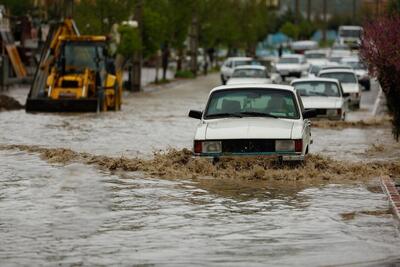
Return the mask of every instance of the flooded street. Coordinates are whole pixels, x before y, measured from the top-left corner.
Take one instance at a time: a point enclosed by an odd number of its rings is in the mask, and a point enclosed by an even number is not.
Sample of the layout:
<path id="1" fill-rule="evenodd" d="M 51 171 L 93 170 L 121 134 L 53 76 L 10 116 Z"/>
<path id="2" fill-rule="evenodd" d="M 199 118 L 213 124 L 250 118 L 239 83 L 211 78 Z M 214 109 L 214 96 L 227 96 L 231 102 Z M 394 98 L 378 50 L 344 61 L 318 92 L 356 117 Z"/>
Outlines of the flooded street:
<path id="1" fill-rule="evenodd" d="M 384 194 L 377 189 L 377 181 L 308 185 L 291 182 L 286 184 L 255 180 L 181 177 L 172 179 L 141 171 L 108 170 L 81 161 L 61 162 L 50 162 L 37 153 L 16 149 L 0 149 L 0 266 L 133 266 L 342 266 L 393 266 L 400 263 L 400 234 L 393 218 L 387 211 L 388 205 Z M 198 121 L 187 118 L 188 109 L 202 109 L 210 89 L 219 84 L 219 76 L 214 74 L 194 81 L 179 81 L 156 89 L 148 88 L 141 94 L 128 94 L 125 98 L 122 111 L 97 114 L 27 114 L 23 111 L 0 112 L 0 145 L 22 145 L 69 149 L 96 155 L 148 159 L 158 150 L 191 148 L 195 128 Z M 310 152 L 346 162 L 368 162 L 400 159 L 398 145 L 394 144 L 389 127 L 361 128 L 354 127 L 342 129 L 313 128 L 314 143 Z M 368 116 L 377 92 L 376 83 L 371 92 L 364 93 L 360 111 L 349 115 L 348 120 L 356 120 Z M 16 89 L 8 93 L 23 102 L 27 93 L 27 89 Z M 342 214 L 355 214 L 350 219 Z"/>

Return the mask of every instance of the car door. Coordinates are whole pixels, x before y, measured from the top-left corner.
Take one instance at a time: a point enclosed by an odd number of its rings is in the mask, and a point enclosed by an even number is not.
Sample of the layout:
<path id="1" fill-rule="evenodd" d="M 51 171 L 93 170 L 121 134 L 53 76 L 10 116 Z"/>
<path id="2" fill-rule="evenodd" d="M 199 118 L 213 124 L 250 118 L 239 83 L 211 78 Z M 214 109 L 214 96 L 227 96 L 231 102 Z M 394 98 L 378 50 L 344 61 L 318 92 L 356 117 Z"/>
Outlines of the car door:
<path id="1" fill-rule="evenodd" d="M 303 149 L 304 149 L 312 144 L 311 127 L 311 121 L 308 119 L 304 119 L 303 117 Z M 301 97 L 298 91 L 296 89 L 296 96 L 298 100 L 300 111 L 302 114 L 304 111 L 304 107 L 302 102 Z"/>

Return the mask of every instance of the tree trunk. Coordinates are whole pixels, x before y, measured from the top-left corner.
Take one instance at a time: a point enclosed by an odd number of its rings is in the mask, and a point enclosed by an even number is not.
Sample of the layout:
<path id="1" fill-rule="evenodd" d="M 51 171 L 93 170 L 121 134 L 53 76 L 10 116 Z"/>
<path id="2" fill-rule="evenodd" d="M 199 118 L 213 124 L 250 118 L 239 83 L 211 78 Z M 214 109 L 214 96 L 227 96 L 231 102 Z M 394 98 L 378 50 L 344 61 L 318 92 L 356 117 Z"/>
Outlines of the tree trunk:
<path id="1" fill-rule="evenodd" d="M 184 53 L 183 48 L 179 48 L 178 51 L 177 67 L 177 71 L 181 71 L 182 69 L 182 65 Z"/>
<path id="2" fill-rule="evenodd" d="M 311 19 L 311 0 L 307 0 L 307 19 L 310 23 Z"/>
<path id="3" fill-rule="evenodd" d="M 133 55 L 132 60 L 132 71 L 131 75 L 132 79 L 131 84 L 131 91 L 132 91 L 136 92 L 141 90 L 141 80 L 142 58 L 142 53 L 143 52 L 139 51 Z M 143 5 L 142 0 L 137 0 L 136 2 L 134 18 L 138 23 L 138 27 L 140 35 L 141 38 L 142 36 L 142 13 Z"/>
<path id="4" fill-rule="evenodd" d="M 191 26 L 190 31 L 189 38 L 190 36 L 190 52 L 191 58 L 190 65 L 190 69 L 194 76 L 196 76 L 198 68 L 197 64 L 198 44 L 198 19 L 196 14 L 194 14 L 192 18 Z"/>
<path id="5" fill-rule="evenodd" d="M 323 23 L 324 27 L 323 25 L 322 39 L 325 44 L 327 40 L 327 0 L 323 0 Z"/>

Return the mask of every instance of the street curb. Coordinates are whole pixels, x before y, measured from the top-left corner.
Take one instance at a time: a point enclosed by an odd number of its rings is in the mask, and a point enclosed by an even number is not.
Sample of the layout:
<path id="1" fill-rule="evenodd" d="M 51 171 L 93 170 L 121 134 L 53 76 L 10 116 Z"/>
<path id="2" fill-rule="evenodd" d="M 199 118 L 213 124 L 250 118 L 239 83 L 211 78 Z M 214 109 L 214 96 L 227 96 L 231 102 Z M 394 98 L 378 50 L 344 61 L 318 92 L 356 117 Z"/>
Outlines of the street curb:
<path id="1" fill-rule="evenodd" d="M 382 188 L 385 193 L 387 194 L 389 202 L 390 208 L 391 208 L 393 213 L 398 220 L 400 220 L 400 194 L 398 190 L 394 181 L 388 176 L 382 176 L 380 179 Z"/>

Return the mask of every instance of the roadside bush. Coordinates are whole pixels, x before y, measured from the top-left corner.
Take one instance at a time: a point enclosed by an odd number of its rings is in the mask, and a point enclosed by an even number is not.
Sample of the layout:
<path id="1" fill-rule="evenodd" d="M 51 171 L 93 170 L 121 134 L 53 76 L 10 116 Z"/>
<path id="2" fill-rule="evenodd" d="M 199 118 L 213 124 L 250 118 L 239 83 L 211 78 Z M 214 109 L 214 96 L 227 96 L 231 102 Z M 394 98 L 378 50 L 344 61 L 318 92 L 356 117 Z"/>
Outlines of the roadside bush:
<path id="1" fill-rule="evenodd" d="M 393 125 L 393 133 L 396 140 L 399 141 L 400 131 L 400 55 L 399 51 L 400 45 L 400 17 L 397 13 L 393 15 L 379 18 L 374 21 L 367 23 L 364 27 L 364 32 L 360 52 L 361 56 L 367 65 L 371 74 L 377 77 L 387 98 L 387 104 L 389 111 L 393 117 L 392 123 Z"/>
<path id="2" fill-rule="evenodd" d="M 191 71 L 187 70 L 179 70 L 181 71 L 177 71 L 175 75 L 175 78 L 183 78 L 188 79 L 193 78 L 195 77 L 193 73 Z"/>

